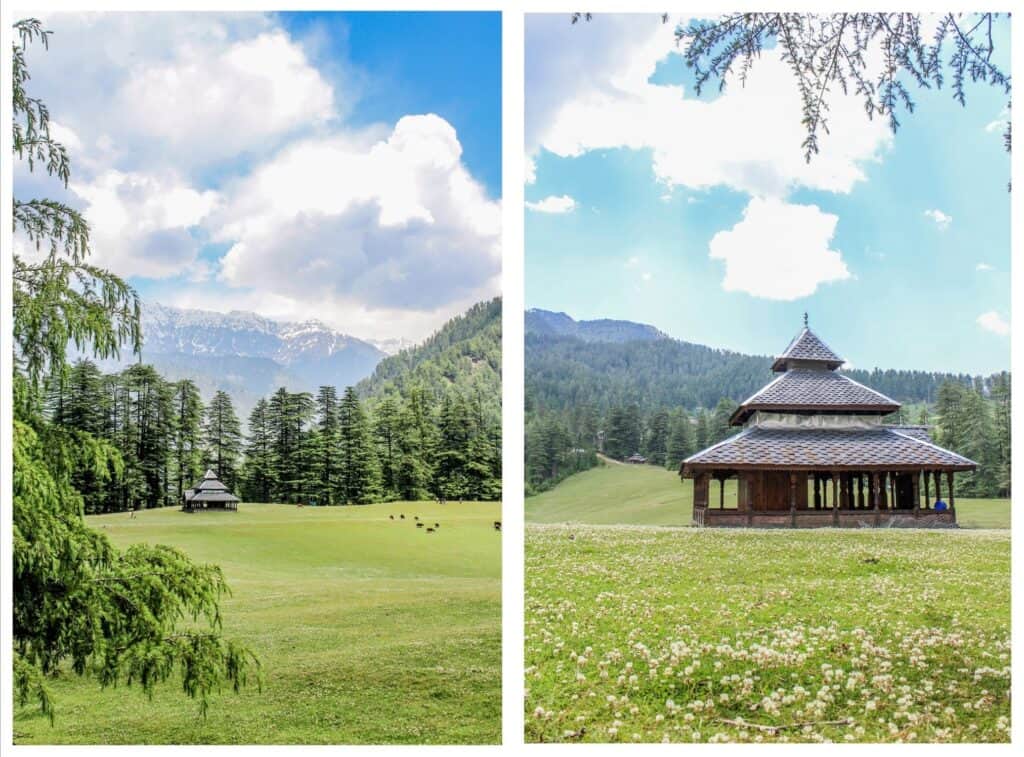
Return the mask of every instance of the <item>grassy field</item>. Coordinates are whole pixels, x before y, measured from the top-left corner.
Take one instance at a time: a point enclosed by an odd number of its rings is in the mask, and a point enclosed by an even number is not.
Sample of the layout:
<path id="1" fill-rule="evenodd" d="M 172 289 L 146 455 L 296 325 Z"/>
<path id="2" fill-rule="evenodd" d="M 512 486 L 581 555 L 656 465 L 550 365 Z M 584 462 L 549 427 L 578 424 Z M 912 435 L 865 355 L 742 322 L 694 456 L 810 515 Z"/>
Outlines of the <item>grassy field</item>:
<path id="1" fill-rule="evenodd" d="M 528 525 L 526 545 L 526 737 L 529 742 L 888 741 L 1008 742 L 1010 710 L 1010 533 L 1004 530 L 863 530 L 771 531 L 574 525 Z"/>
<path id="2" fill-rule="evenodd" d="M 361 507 L 306 508 L 278 505 L 242 505 L 237 513 L 184 514 L 175 509 L 143 511 L 134 521 L 124 514 L 90 517 L 89 521 L 121 546 L 140 541 L 176 545 L 198 561 L 220 564 L 234 593 L 223 602 L 224 634 L 247 643 L 263 662 L 263 693 L 253 688 L 236 695 L 228 691 L 215 697 L 205 720 L 175 682 L 167 682 L 150 702 L 137 687 L 101 691 L 95 682 L 68 675 L 53 685 L 58 715 L 54 728 L 31 708 L 15 710 L 16 743 L 286 743 L 309 744 L 384 743 L 499 743 L 501 730 L 501 613 L 500 596 L 501 536 L 491 526 L 501 515 L 497 503 L 393 503 Z M 413 514 L 442 528 L 429 535 L 413 525 Z"/>
<path id="3" fill-rule="evenodd" d="M 693 494 L 692 480 L 681 482 L 677 473 L 648 465 L 624 465 L 608 464 L 571 476 L 553 489 L 526 500 L 526 518 L 528 523 L 551 523 L 574 522 L 593 524 L 666 525 L 689 525 L 691 521 Z M 1010 528 L 1010 501 L 1003 499 L 970 499 L 958 497 L 956 501 L 958 520 L 963 528 Z M 735 481 L 728 481 L 726 487 L 726 500 L 735 500 Z M 717 483 L 712 490 L 717 497 Z"/>

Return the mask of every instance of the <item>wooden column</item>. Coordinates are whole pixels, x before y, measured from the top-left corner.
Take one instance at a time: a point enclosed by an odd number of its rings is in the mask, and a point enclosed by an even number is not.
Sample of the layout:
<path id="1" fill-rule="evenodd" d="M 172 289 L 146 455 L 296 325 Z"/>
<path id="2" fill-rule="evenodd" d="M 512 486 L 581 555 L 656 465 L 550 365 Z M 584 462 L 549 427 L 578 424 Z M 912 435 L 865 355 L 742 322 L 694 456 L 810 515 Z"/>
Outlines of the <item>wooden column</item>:
<path id="1" fill-rule="evenodd" d="M 820 510 L 822 506 L 820 491 L 820 482 L 819 473 L 813 473 L 814 481 L 814 505 L 815 509 Z"/>
<path id="2" fill-rule="evenodd" d="M 790 502 L 791 524 L 794 528 L 796 524 L 796 496 L 797 476 L 795 472 L 790 472 Z"/>
<path id="3" fill-rule="evenodd" d="M 876 472 L 871 472 L 871 482 L 872 498 L 874 513 L 874 520 L 876 527 L 879 522 L 880 494 L 880 475 Z"/>
<path id="4" fill-rule="evenodd" d="M 724 483 L 725 479 L 720 475 L 718 479 L 720 486 L 720 509 L 724 509 Z"/>
<path id="5" fill-rule="evenodd" d="M 954 513 L 955 517 L 955 505 L 954 482 L 954 472 L 950 470 L 951 471 L 947 471 L 947 481 L 949 492 L 949 505 L 950 511 Z"/>
<path id="6" fill-rule="evenodd" d="M 935 501 L 938 502 L 941 498 L 941 476 L 940 471 L 937 470 L 933 472 L 935 487 Z"/>
<path id="7" fill-rule="evenodd" d="M 920 499 L 919 482 L 920 474 L 917 472 L 912 473 L 913 501 L 913 514 L 914 518 L 918 518 L 920 509 Z"/>
<path id="8" fill-rule="evenodd" d="M 832 511 L 833 525 L 838 525 L 838 511 L 840 503 L 839 496 L 834 497 Z M 832 474 L 833 490 L 835 494 L 838 491 L 839 479 L 836 474 Z"/>
<path id="9" fill-rule="evenodd" d="M 864 482 L 862 473 L 857 473 L 857 509 L 865 509 L 864 490 Z"/>
<path id="10" fill-rule="evenodd" d="M 931 509 L 931 504 L 929 492 L 929 471 L 923 471 L 922 476 L 924 484 L 924 495 L 925 509 Z"/>

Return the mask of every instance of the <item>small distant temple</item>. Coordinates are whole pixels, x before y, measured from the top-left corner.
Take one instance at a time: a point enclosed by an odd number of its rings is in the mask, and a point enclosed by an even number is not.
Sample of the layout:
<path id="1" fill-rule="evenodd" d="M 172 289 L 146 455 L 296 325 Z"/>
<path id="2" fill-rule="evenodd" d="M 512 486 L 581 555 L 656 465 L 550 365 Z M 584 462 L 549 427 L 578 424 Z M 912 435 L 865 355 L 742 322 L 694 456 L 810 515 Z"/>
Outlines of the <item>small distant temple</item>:
<path id="1" fill-rule="evenodd" d="M 679 476 L 694 479 L 693 524 L 700 526 L 788 527 L 955 526 L 954 472 L 975 470 L 977 463 L 932 443 L 926 426 L 883 425 L 883 417 L 900 408 L 900 404 L 836 371 L 844 362 L 808 327 L 806 314 L 803 328 L 771 366 L 780 375 L 742 403 L 732 415 L 730 425 L 743 427 L 738 433 L 683 460 Z M 737 493 L 726 500 L 725 481 L 737 479 Z"/>
<path id="2" fill-rule="evenodd" d="M 625 462 L 631 464 L 645 464 L 648 459 L 637 452 L 627 458 L 626 458 Z"/>
<path id="3" fill-rule="evenodd" d="M 236 511 L 240 500 L 228 490 L 213 471 L 208 469 L 204 475 L 192 488 L 184 492 L 183 511 L 190 512 L 207 509 L 215 509 Z"/>

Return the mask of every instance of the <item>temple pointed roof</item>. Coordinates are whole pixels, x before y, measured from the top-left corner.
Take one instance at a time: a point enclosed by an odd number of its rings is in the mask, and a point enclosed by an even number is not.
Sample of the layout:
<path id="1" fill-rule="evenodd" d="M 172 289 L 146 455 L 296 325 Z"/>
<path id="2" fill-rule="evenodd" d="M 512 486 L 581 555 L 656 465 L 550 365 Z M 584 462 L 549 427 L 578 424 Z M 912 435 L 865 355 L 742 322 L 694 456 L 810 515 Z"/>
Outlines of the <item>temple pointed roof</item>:
<path id="1" fill-rule="evenodd" d="M 783 353 L 776 358 L 771 369 L 776 372 L 786 371 L 796 363 L 815 364 L 834 370 L 842 365 L 845 361 L 840 357 L 809 328 L 805 314 L 805 321 L 803 329 L 795 336 Z"/>
<path id="2" fill-rule="evenodd" d="M 193 494 L 187 499 L 191 501 L 220 502 L 236 502 L 241 501 L 230 492 L 227 486 L 219 480 L 216 473 L 208 469 L 204 475 L 193 487 Z"/>

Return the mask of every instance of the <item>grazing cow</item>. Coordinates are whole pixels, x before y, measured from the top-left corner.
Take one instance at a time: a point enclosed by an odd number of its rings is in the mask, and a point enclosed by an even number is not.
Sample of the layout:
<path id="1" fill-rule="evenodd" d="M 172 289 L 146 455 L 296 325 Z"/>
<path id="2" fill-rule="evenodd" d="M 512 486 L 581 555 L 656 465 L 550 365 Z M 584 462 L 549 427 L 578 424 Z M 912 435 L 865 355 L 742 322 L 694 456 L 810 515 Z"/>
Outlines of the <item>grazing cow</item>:
<path id="1" fill-rule="evenodd" d="M 434 528 L 428 527 L 426 530 L 427 533 L 432 533 L 436 530 Z"/>
<path id="2" fill-rule="evenodd" d="M 419 521 L 419 520 L 418 516 L 414 516 L 414 520 Z"/>
<path id="3" fill-rule="evenodd" d="M 494 521 L 493 525 L 495 530 L 497 531 L 501 531 L 501 521 Z"/>
<path id="4" fill-rule="evenodd" d="M 420 522 L 417 522 L 416 525 L 417 528 L 421 528 L 424 527 L 424 523 Z"/>
<path id="5" fill-rule="evenodd" d="M 436 522 L 435 522 L 434 526 L 435 528 L 439 528 L 440 526 L 440 524 Z"/>
<path id="6" fill-rule="evenodd" d="M 392 520 L 394 520 L 394 515 L 393 514 L 388 516 Z"/>
<path id="7" fill-rule="evenodd" d="M 404 514 L 400 514 L 400 519 L 405 519 L 405 515 Z"/>

